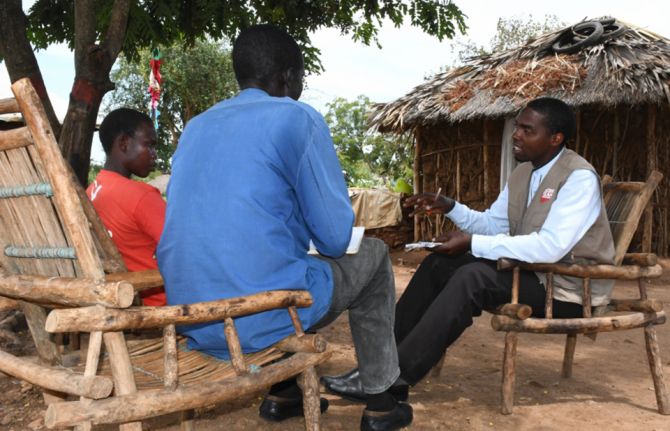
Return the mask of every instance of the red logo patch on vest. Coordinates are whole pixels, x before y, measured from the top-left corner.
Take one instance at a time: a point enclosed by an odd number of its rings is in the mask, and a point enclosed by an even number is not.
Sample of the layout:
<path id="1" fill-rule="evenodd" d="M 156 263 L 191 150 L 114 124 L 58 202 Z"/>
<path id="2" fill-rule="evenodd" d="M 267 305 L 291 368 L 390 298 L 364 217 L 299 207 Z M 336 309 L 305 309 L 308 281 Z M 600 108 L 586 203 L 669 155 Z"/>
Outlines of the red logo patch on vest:
<path id="1" fill-rule="evenodd" d="M 540 200 L 541 203 L 545 203 L 549 201 L 553 196 L 555 191 L 554 189 L 546 188 L 542 193 Z"/>

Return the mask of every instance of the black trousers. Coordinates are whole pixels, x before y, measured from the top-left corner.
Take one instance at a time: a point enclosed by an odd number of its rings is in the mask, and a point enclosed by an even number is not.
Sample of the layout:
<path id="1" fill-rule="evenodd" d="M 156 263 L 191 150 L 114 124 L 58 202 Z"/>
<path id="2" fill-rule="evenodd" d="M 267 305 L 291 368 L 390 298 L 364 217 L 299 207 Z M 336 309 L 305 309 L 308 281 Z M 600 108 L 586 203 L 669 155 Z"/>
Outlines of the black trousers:
<path id="1" fill-rule="evenodd" d="M 455 256 L 433 253 L 424 260 L 411 280 L 397 304 L 394 330 L 398 349 L 401 377 L 411 385 L 418 383 L 440 359 L 446 350 L 473 322 L 473 317 L 481 315 L 482 311 L 511 301 L 512 271 L 497 271 L 495 261 L 476 258 L 469 254 Z M 533 317 L 544 317 L 545 289 L 533 272 L 521 271 L 520 276 L 519 302 L 531 306 L 533 310 Z M 553 300 L 553 317 L 567 318 L 582 316 L 582 305 Z"/>

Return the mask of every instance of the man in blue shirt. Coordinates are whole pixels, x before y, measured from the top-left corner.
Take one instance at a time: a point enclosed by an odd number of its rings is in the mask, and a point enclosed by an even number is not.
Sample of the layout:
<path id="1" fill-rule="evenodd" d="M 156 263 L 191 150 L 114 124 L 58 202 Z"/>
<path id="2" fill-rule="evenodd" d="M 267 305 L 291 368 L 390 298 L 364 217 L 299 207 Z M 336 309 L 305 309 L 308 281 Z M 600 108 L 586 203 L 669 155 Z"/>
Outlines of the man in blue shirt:
<path id="1" fill-rule="evenodd" d="M 406 388 L 391 388 L 400 375 L 393 331 L 395 287 L 388 251 L 380 240 L 364 239 L 357 254 L 345 256 L 354 218 L 341 170 L 328 129 L 321 115 L 308 105 L 299 102 L 304 72 L 302 55 L 296 42 L 286 32 L 270 25 L 258 25 L 242 31 L 233 47 L 233 66 L 241 91 L 238 96 L 217 104 L 188 122 L 174 156 L 165 225 L 157 253 L 169 304 L 208 301 L 280 289 L 303 289 L 312 293 L 313 306 L 298 311 L 303 327 L 315 329 L 326 325 L 347 309 L 363 385 L 369 396 L 360 429 L 391 430 L 407 426 L 413 419 L 410 405 L 396 400 L 394 393 L 406 399 Z M 235 320 L 244 352 L 260 351 L 294 332 L 290 317 L 285 310 L 274 310 Z M 260 408 L 261 417 L 275 421 L 302 414 L 300 392 L 294 379 L 274 386 Z M 222 322 L 181 327 L 190 347 L 227 360 L 228 354 Z M 310 238 L 323 256 L 314 257 L 307 254 Z M 322 411 L 328 407 L 322 399 Z"/>

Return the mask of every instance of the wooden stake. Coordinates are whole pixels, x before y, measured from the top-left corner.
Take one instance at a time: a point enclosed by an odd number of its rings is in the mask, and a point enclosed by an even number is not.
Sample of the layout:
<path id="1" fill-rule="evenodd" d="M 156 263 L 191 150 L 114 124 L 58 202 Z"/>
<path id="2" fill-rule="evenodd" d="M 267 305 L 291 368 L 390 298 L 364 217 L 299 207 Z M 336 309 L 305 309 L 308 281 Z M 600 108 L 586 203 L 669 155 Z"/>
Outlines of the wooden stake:
<path id="1" fill-rule="evenodd" d="M 550 272 L 546 274 L 546 285 L 545 308 L 545 318 L 550 319 L 553 317 L 553 274 L 554 273 Z"/>
<path id="2" fill-rule="evenodd" d="M 567 334 L 562 367 L 562 372 L 561 374 L 563 378 L 570 378 L 572 375 L 572 368 L 577 339 L 576 334 Z"/>
<path id="3" fill-rule="evenodd" d="M 30 383 L 53 391 L 91 398 L 98 399 L 107 397 L 111 394 L 113 386 L 111 380 L 106 377 L 100 376 L 87 376 L 71 372 L 61 368 L 43 366 L 36 363 L 32 362 L 25 357 L 17 357 L 0 350 L 0 371 L 7 374 Z"/>
<path id="4" fill-rule="evenodd" d="M 191 409 L 180 412 L 180 419 L 180 431 L 196 431 L 195 424 L 195 411 Z"/>
<path id="5" fill-rule="evenodd" d="M 166 325 L 163 331 L 164 366 L 164 387 L 170 390 L 176 390 L 178 383 L 178 372 L 179 370 L 178 365 L 176 333 L 175 324 Z"/>
<path id="6" fill-rule="evenodd" d="M 305 421 L 305 427 L 306 431 L 320 431 L 320 406 L 319 385 L 317 375 L 314 367 L 308 367 L 299 375 L 298 382 L 302 390 L 303 396 L 303 406 Z"/>
<path id="7" fill-rule="evenodd" d="M 502 385 L 502 403 L 501 408 L 502 414 L 506 415 L 511 414 L 513 410 L 514 398 L 515 374 L 516 350 L 517 352 L 518 335 L 514 332 L 507 332 L 505 336 L 505 344 L 503 362 Z"/>
<path id="8" fill-rule="evenodd" d="M 592 316 L 591 303 L 591 292 L 590 279 L 587 277 L 582 280 L 583 296 L 582 295 L 583 315 L 584 318 L 589 318 Z"/>
<path id="9" fill-rule="evenodd" d="M 137 393 L 133 372 L 123 333 L 119 332 L 105 332 L 103 337 L 110 360 L 109 361 L 113 377 L 115 393 L 115 398 L 125 395 Z M 124 423 L 119 427 L 120 431 L 142 431 L 142 427 L 141 422 Z M 118 421 L 121 422 L 131 422 L 129 421 Z"/>
<path id="10" fill-rule="evenodd" d="M 519 287 L 520 271 L 519 267 L 515 267 L 513 270 L 513 282 L 511 296 L 511 304 L 518 304 L 519 292 Z"/>
<path id="11" fill-rule="evenodd" d="M 654 384 L 658 408 L 659 413 L 666 415 L 670 414 L 670 403 L 663 375 L 663 366 L 660 355 L 660 351 L 657 337 L 654 325 L 650 324 L 644 327 L 646 349 L 651 372 Z"/>
<path id="12" fill-rule="evenodd" d="M 421 160 L 422 152 L 421 129 L 417 128 L 414 133 L 415 149 L 413 168 L 413 186 L 415 195 L 421 193 L 423 189 L 421 173 L 422 169 L 422 164 Z M 418 216 L 414 216 L 414 241 L 419 241 L 421 238 L 421 232 L 420 221 L 421 217 L 417 215 Z"/>
<path id="13" fill-rule="evenodd" d="M 247 374 L 249 370 L 245 362 L 243 352 L 240 344 L 238 335 L 232 318 L 226 318 L 224 321 L 224 325 L 225 335 L 233 367 L 237 375 Z"/>
<path id="14" fill-rule="evenodd" d="M 302 324 L 296 309 L 294 306 L 291 306 L 287 308 L 297 335 L 299 337 L 303 336 L 304 334 Z"/>
<path id="15" fill-rule="evenodd" d="M 60 363 L 60 352 L 55 343 L 51 340 L 50 335 L 45 329 L 45 323 L 47 318 L 45 309 L 37 305 L 28 302 L 20 301 L 19 303 L 22 311 L 26 317 L 26 320 L 38 354 L 42 361 L 47 364 L 54 365 Z"/>

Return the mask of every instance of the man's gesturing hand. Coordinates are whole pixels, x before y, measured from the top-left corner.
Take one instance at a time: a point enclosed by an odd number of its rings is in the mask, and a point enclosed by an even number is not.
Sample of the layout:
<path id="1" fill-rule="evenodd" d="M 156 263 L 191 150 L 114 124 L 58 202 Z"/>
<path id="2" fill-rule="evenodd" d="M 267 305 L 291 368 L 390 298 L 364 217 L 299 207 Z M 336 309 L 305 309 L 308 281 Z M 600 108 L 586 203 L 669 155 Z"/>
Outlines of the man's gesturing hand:
<path id="1" fill-rule="evenodd" d="M 421 193 L 407 198 L 404 203 L 404 207 L 415 207 L 414 211 L 409 215 L 411 216 L 423 214 L 429 214 L 447 213 L 453 209 L 455 202 L 453 199 L 442 195 L 438 195 L 431 193 Z"/>

